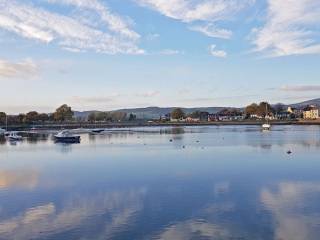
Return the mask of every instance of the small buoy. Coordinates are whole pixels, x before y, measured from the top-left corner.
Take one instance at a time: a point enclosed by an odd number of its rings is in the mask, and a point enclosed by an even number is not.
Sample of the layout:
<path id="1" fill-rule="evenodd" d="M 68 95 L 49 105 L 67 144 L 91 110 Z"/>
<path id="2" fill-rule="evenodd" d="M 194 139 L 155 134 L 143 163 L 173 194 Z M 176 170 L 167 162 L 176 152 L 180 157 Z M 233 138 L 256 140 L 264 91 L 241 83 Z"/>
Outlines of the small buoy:
<path id="1" fill-rule="evenodd" d="M 173 140 L 171 139 L 168 141 L 173 142 Z"/>
<path id="2" fill-rule="evenodd" d="M 182 147 L 185 148 L 185 146 Z"/>
<path id="3" fill-rule="evenodd" d="M 292 152 L 293 151 L 289 150 L 288 149 L 287 154 L 292 154 Z"/>

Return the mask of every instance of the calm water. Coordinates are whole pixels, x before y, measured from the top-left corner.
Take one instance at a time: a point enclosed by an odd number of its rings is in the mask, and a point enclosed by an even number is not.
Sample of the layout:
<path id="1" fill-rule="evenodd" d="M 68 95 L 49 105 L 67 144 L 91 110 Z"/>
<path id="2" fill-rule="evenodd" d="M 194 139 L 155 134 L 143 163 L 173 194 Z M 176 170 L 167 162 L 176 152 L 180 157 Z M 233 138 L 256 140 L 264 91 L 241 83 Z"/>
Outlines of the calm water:
<path id="1" fill-rule="evenodd" d="M 163 239 L 167 240 L 210 239 L 298 240 L 319 239 L 320 231 L 320 126 L 277 126 L 270 132 L 261 132 L 259 127 L 251 126 L 227 127 L 149 128 L 95 135 L 83 134 L 81 144 L 67 145 L 53 143 L 50 135 L 30 135 L 22 143 L 11 144 L 0 138 L 0 239 L 65 239 L 72 240 L 107 239 L 136 240 Z M 287 154 L 288 149 L 292 151 L 291 155 Z"/>

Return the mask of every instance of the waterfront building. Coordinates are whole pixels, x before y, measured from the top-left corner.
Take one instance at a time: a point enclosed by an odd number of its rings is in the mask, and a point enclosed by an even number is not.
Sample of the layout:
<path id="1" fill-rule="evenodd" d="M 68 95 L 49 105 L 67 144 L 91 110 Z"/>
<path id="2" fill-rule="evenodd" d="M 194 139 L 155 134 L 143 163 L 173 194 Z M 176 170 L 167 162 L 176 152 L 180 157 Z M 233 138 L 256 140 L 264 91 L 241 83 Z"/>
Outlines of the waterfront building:
<path id="1" fill-rule="evenodd" d="M 303 113 L 303 118 L 306 119 L 318 119 L 319 117 L 319 110 L 316 106 L 312 105 L 311 105 L 304 108 Z"/>

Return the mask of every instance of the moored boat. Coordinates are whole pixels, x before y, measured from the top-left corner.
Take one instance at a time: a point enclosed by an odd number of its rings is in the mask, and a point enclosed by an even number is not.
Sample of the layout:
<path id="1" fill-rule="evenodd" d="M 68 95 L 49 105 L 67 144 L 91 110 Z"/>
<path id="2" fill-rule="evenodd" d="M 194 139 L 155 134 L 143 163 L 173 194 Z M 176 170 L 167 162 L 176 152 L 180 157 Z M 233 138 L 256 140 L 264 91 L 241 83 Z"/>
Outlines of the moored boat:
<path id="1" fill-rule="evenodd" d="M 262 125 L 262 129 L 263 131 L 267 131 L 271 130 L 271 125 L 268 121 L 268 105 L 266 102 L 266 107 L 265 118 L 267 121 Z"/>
<path id="2" fill-rule="evenodd" d="M 0 135 L 4 135 L 5 133 L 7 131 L 1 128 L 0 129 Z"/>
<path id="3" fill-rule="evenodd" d="M 270 130 L 271 129 L 271 125 L 267 123 L 266 123 L 262 125 L 262 130 Z"/>
<path id="4" fill-rule="evenodd" d="M 23 139 L 22 136 L 19 135 L 15 132 L 7 132 L 9 133 L 5 134 L 7 138 L 11 141 L 21 141 Z"/>
<path id="5" fill-rule="evenodd" d="M 79 143 L 80 141 L 80 136 L 78 135 L 73 135 L 70 131 L 66 130 L 64 130 L 58 133 L 59 134 L 54 135 L 54 137 L 57 142 L 74 143 Z"/>

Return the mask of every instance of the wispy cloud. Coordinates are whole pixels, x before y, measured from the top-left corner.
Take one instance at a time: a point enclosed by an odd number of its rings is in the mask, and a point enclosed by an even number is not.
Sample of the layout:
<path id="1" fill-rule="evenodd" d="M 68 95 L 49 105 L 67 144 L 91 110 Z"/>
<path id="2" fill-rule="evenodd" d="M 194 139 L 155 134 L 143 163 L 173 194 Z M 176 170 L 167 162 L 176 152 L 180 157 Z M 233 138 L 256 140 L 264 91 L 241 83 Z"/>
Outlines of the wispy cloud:
<path id="1" fill-rule="evenodd" d="M 232 37 L 232 31 L 230 30 L 218 28 L 215 25 L 211 24 L 207 24 L 205 25 L 194 25 L 189 27 L 190 30 L 197 31 L 202 33 L 210 37 L 216 38 L 229 39 Z"/>
<path id="2" fill-rule="evenodd" d="M 282 87 L 279 89 L 283 91 L 294 92 L 298 92 L 315 91 L 320 91 L 320 85 L 301 85 L 291 86 L 287 85 Z"/>
<path id="3" fill-rule="evenodd" d="M 230 30 L 218 28 L 214 26 L 221 21 L 230 20 L 237 13 L 241 10 L 254 2 L 254 0 L 183 0 L 134 0 L 142 6 L 147 7 L 159 12 L 163 15 L 168 17 L 174 19 L 187 23 L 200 23 L 203 25 L 197 25 L 190 27 L 192 30 L 201 32 L 210 37 L 225 38 L 229 38 L 232 34 Z"/>
<path id="4" fill-rule="evenodd" d="M 53 4 L 61 4 L 70 5 L 73 9 L 80 12 L 85 11 L 89 11 L 92 17 L 98 14 L 98 23 L 94 22 L 88 18 L 84 21 L 74 16 L 71 12 L 63 14 L 48 10 L 35 5 L 27 4 L 23 1 L 19 0 L 0 0 L 0 28 L 19 35 L 26 38 L 36 40 L 42 42 L 55 44 L 67 50 L 76 51 L 93 51 L 110 54 L 115 54 L 119 53 L 126 54 L 142 54 L 145 52 L 136 45 L 141 35 L 130 29 L 130 24 L 123 18 L 113 13 L 103 4 L 95 0 L 46 0 Z"/>
<path id="5" fill-rule="evenodd" d="M 228 57 L 227 56 L 227 53 L 226 52 L 222 50 L 217 50 L 216 48 L 216 44 L 215 46 L 214 44 L 210 46 L 209 51 L 210 49 L 210 54 L 215 57 L 224 58 Z"/>
<path id="6" fill-rule="evenodd" d="M 320 54 L 320 44 L 316 36 L 319 35 L 320 13 L 320 0 L 301 0 L 297 1 L 293 0 L 268 0 L 268 6 L 266 20 L 267 18 L 265 25 L 260 28 L 253 29 L 253 43 L 255 46 L 255 51 L 264 52 L 267 57 L 272 57 L 307 54 Z"/>
<path id="7" fill-rule="evenodd" d="M 145 98 L 154 97 L 160 94 L 160 92 L 158 91 L 156 91 L 152 90 L 154 91 L 149 91 L 141 93 L 134 94 L 136 95 L 134 96 L 141 97 Z"/>
<path id="8" fill-rule="evenodd" d="M 97 0 L 47 0 L 48 2 L 53 3 L 68 5 L 74 6 L 78 8 L 83 9 L 91 10 L 98 14 L 100 17 L 102 22 L 108 26 L 109 30 L 120 34 L 131 39 L 136 39 L 140 38 L 139 34 L 138 34 L 132 30 L 130 28 L 129 24 L 121 17 L 110 11 L 108 7 Z"/>
<path id="9" fill-rule="evenodd" d="M 31 78 L 37 76 L 38 72 L 38 67 L 36 63 L 33 60 L 29 59 L 18 62 L 11 62 L 6 60 L 0 59 L 0 79 L 3 78 L 19 78 L 23 77 L 24 79 L 29 78 Z"/>
<path id="10" fill-rule="evenodd" d="M 178 50 L 170 49 L 165 49 L 163 50 L 162 50 L 158 53 L 161 55 L 174 55 L 181 54 L 182 52 Z"/>

